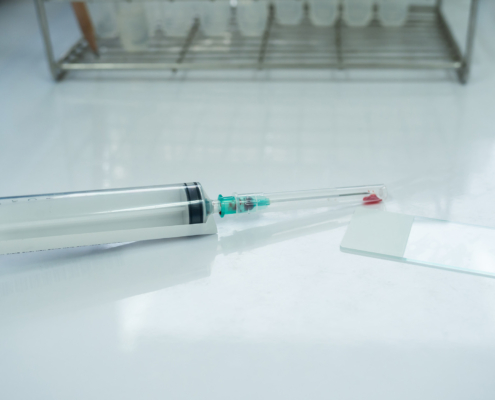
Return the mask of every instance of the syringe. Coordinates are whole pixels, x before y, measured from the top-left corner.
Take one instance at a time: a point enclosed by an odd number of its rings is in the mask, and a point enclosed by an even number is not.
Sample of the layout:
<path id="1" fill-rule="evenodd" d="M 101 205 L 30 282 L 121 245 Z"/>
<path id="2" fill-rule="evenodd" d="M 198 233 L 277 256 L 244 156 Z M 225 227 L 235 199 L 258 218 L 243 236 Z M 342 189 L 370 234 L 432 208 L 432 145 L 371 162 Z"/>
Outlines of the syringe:
<path id="1" fill-rule="evenodd" d="M 217 213 L 222 217 L 227 215 L 326 207 L 378 203 L 387 197 L 386 186 L 381 185 L 271 193 L 236 194 L 212 200 L 207 196 L 201 184 L 195 182 L 179 184 L 131 188 L 8 197 L 0 198 L 0 254 L 15 253 L 60 248 L 134 241 L 215 233 L 216 229 L 210 215 Z"/>

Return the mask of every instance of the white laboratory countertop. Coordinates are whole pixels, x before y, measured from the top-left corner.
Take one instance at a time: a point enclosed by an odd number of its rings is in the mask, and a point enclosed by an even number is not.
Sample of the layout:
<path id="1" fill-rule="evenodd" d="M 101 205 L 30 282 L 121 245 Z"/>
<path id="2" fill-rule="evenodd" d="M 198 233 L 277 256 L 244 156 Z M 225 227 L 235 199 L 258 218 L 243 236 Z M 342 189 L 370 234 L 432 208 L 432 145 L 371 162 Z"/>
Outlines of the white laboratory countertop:
<path id="1" fill-rule="evenodd" d="M 0 256 L 0 397 L 7 400 L 192 399 L 391 399 L 493 399 L 495 395 L 495 280 L 342 253 L 338 248 L 351 212 L 253 216 L 218 220 L 219 235 Z M 31 1 L 5 1 L 0 4 L 0 196 L 199 181 L 211 196 L 235 192 L 292 190 L 386 182 L 391 195 L 386 210 L 495 227 L 495 45 L 495 5 L 490 1 L 483 1 L 472 80 L 464 87 L 443 73 L 258 72 L 201 72 L 134 75 L 70 75 L 58 85 L 49 79 Z M 57 5 L 59 24 L 65 24 L 68 5 Z"/>

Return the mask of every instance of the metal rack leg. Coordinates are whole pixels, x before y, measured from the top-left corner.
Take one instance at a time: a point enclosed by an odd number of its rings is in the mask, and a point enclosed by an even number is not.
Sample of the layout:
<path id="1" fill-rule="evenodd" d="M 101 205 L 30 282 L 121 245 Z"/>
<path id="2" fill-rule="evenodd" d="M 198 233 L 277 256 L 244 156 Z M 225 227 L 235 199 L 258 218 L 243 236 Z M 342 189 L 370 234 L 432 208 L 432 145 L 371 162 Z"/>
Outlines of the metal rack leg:
<path id="1" fill-rule="evenodd" d="M 41 32 L 43 39 L 46 54 L 51 74 L 56 81 L 60 80 L 65 75 L 65 71 L 61 70 L 58 65 L 55 59 L 49 31 L 48 19 L 47 18 L 44 0 L 34 0 L 36 9 Z"/>
<path id="2" fill-rule="evenodd" d="M 449 47 L 451 57 L 458 62 L 462 63 L 463 58 L 462 53 L 458 44 L 455 38 L 450 29 L 441 9 L 437 8 L 436 12 L 437 16 L 437 19 L 440 31 L 443 36 Z M 462 66 L 456 70 L 459 79 L 462 83 Z"/>
<path id="3" fill-rule="evenodd" d="M 184 60 L 192 42 L 199 28 L 199 23 L 200 25 L 199 19 L 196 19 L 193 24 L 184 43 L 184 44 L 176 61 L 177 64 L 181 64 Z M 173 72 L 177 72 L 177 69 L 174 69 Z"/>
<path id="4" fill-rule="evenodd" d="M 274 15 L 274 9 L 273 5 L 270 5 L 269 11 L 269 15 L 264 33 L 263 34 L 262 40 L 259 53 L 258 60 L 258 68 L 262 70 L 262 65 L 264 61 L 268 44 L 270 33 L 271 27 L 273 23 Z"/>
<path id="5" fill-rule="evenodd" d="M 472 60 L 476 27 L 477 23 L 477 18 L 479 6 L 479 0 L 471 0 L 471 3 L 469 19 L 467 36 L 465 53 L 463 59 L 463 65 L 460 72 L 460 79 L 463 84 L 467 83 L 469 76 Z"/>
<path id="6" fill-rule="evenodd" d="M 344 64 L 342 48 L 342 5 L 340 5 L 338 9 L 338 14 L 337 19 L 335 23 L 335 44 L 337 57 L 338 67 L 339 71 L 344 69 Z"/>

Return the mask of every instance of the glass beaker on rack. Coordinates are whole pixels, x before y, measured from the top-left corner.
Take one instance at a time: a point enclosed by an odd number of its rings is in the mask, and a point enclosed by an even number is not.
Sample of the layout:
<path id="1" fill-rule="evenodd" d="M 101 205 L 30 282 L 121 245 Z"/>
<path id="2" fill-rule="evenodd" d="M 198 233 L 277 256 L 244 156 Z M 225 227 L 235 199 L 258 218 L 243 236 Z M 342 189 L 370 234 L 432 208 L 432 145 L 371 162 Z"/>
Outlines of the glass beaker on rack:
<path id="1" fill-rule="evenodd" d="M 311 22 L 314 26 L 318 26 L 325 27 L 332 26 L 335 22 L 338 16 L 339 12 L 339 0 L 309 0 L 309 17 Z"/>
<path id="2" fill-rule="evenodd" d="M 118 23 L 121 43 L 124 50 L 131 52 L 141 51 L 147 48 L 149 36 L 148 35 L 148 25 L 143 4 L 123 2 L 119 4 Z"/>
<path id="3" fill-rule="evenodd" d="M 246 0 L 244 1 L 240 1 L 237 6 L 236 14 L 238 26 L 242 34 L 249 37 L 258 37 L 262 35 L 266 27 L 269 10 L 269 5 L 267 1 L 263 0 L 254 1 L 252 0 Z"/>
<path id="4" fill-rule="evenodd" d="M 408 16 L 409 6 L 409 0 L 378 0 L 378 14 L 381 25 L 388 27 L 399 27 L 404 25 L 406 21 Z"/>
<path id="5" fill-rule="evenodd" d="M 303 3 L 299 0 L 275 0 L 274 4 L 275 6 L 275 17 L 277 22 L 282 25 L 298 25 L 301 21 L 303 17 Z"/>
<path id="6" fill-rule="evenodd" d="M 373 0 L 343 0 L 343 18 L 347 25 L 354 27 L 364 27 L 368 25 L 371 21 L 373 17 Z"/>
<path id="7" fill-rule="evenodd" d="M 205 1 L 201 6 L 199 10 L 200 26 L 204 34 L 208 36 L 221 36 L 227 32 L 228 30 L 231 14 L 230 2 L 223 0 L 217 0 L 215 1 Z"/>

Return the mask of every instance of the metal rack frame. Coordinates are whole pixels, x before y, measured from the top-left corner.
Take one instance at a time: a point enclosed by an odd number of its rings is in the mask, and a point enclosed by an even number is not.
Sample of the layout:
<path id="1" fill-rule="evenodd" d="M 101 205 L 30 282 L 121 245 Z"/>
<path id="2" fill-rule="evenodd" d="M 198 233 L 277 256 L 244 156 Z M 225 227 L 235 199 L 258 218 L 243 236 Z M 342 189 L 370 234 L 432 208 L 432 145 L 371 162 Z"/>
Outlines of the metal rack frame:
<path id="1" fill-rule="evenodd" d="M 152 38 L 147 51 L 133 53 L 125 52 L 120 46 L 118 39 L 100 39 L 101 56 L 96 58 L 82 37 L 59 59 L 55 58 L 50 35 L 45 3 L 51 0 L 34 0 L 50 70 L 55 81 L 61 80 L 69 70 L 170 70 L 215 69 L 361 69 L 425 69 L 452 70 L 456 72 L 461 83 L 467 83 L 471 64 L 479 0 L 471 0 L 470 5 L 465 51 L 463 53 L 442 12 L 442 0 L 437 0 L 435 6 L 411 6 L 407 23 L 401 28 L 383 28 L 375 17 L 369 26 L 361 28 L 347 27 L 342 19 L 342 9 L 335 24 L 330 27 L 315 27 L 309 22 L 306 11 L 304 21 L 299 26 L 280 26 L 275 22 L 273 5 L 271 6 L 265 30 L 261 38 L 247 38 L 240 35 L 233 18 L 230 31 L 225 38 L 215 38 L 205 37 L 199 28 L 200 21 L 196 19 L 185 38 L 170 38 L 159 34 Z"/>

